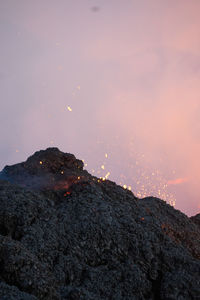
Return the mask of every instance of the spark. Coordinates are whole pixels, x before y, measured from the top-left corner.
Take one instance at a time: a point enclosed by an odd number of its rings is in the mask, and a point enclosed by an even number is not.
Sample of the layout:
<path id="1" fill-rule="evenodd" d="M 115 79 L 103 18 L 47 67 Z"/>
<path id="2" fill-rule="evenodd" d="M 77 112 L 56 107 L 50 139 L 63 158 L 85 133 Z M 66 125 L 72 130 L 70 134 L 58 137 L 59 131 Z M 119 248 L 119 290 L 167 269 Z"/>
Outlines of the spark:
<path id="1" fill-rule="evenodd" d="M 71 112 L 72 112 L 72 108 L 69 106 L 66 108 Z"/>
<path id="2" fill-rule="evenodd" d="M 170 200 L 169 203 L 171 206 L 175 207 L 175 203 L 176 205 L 175 200 Z"/>
<path id="3" fill-rule="evenodd" d="M 109 171 L 105 176 L 106 179 L 109 177 L 110 173 Z"/>
<path id="4" fill-rule="evenodd" d="M 104 171 L 105 167 L 104 164 L 103 166 L 102 164 L 101 169 L 103 169 Z"/>
<path id="5" fill-rule="evenodd" d="M 106 152 L 105 154 L 105 158 L 108 158 L 108 154 Z"/>
<path id="6" fill-rule="evenodd" d="M 100 177 L 101 182 L 102 181 L 105 181 L 107 179 L 104 177 Z"/>
<path id="7" fill-rule="evenodd" d="M 41 166 L 43 163 L 41 160 L 40 162 L 39 162 Z"/>
<path id="8" fill-rule="evenodd" d="M 125 183 L 123 186 L 124 189 L 127 189 L 127 185 Z"/>
<path id="9" fill-rule="evenodd" d="M 61 171 L 61 174 L 64 174 L 64 171 Z"/>

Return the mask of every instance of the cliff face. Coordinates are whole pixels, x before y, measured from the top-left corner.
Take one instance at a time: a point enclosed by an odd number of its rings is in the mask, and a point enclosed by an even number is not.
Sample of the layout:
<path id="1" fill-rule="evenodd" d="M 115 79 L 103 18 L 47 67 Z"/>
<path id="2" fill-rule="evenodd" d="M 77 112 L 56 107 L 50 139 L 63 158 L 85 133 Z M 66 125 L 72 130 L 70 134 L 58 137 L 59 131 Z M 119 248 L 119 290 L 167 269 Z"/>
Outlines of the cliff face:
<path id="1" fill-rule="evenodd" d="M 57 148 L 50 148 L 44 151 L 37 152 L 25 162 L 13 166 L 5 167 L 1 173 L 0 188 L 0 299 L 34 300 L 39 299 L 63 299 L 80 300 L 107 299 L 111 300 L 154 299 L 170 300 L 175 299 L 200 299 L 200 238 L 199 215 L 190 218 L 159 199 L 151 197 L 143 199 L 138 199 L 129 191 L 108 180 L 104 181 L 90 175 L 87 171 L 83 170 L 83 163 L 72 155 L 60 152 Z"/>

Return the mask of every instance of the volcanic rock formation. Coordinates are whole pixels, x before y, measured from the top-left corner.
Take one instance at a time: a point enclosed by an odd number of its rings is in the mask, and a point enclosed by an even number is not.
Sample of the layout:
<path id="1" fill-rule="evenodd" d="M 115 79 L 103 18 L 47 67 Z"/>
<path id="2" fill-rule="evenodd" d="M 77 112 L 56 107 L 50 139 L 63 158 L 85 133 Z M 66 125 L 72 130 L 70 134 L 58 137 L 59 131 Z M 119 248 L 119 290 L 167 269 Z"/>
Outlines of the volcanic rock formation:
<path id="1" fill-rule="evenodd" d="M 158 198 L 150 197 L 143 199 L 138 199 L 129 191 L 108 180 L 104 181 L 90 175 L 87 171 L 83 170 L 83 163 L 70 154 L 60 152 L 57 148 L 48 148 L 47 150 L 37 152 L 25 162 L 11 166 L 6 166 L 0 174 L 0 300 L 15 300 L 59 299 L 74 300 L 138 300 L 146 299 L 151 300 L 200 299 L 200 215 L 190 218 Z"/>

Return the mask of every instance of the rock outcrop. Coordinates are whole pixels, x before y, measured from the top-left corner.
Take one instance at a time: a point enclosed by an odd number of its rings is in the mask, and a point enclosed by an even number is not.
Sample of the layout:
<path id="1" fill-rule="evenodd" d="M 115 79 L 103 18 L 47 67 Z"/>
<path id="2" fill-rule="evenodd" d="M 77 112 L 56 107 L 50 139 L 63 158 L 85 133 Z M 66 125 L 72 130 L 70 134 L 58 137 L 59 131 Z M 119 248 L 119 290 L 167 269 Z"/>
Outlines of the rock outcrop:
<path id="1" fill-rule="evenodd" d="M 163 201 L 153 197 L 139 199 L 131 192 L 108 180 L 104 181 L 92 176 L 83 169 L 83 163 L 70 154 L 60 152 L 57 148 L 48 148 L 47 150 L 37 152 L 25 162 L 12 166 L 6 166 L 0 174 L 0 300 L 20 299 L 27 300 L 45 299 L 88 300 L 133 300 L 146 299 L 150 300 L 195 299 L 200 299 L 200 236 L 199 215 L 189 218 Z"/>

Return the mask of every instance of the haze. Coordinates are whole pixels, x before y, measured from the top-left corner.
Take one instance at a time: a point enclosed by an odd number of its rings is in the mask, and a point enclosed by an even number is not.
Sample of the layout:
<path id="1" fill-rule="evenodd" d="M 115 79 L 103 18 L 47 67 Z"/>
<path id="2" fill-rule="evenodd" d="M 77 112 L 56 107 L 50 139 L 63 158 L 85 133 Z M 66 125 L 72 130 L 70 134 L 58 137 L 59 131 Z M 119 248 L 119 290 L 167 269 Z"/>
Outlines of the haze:
<path id="1" fill-rule="evenodd" d="M 0 167 L 22 161 L 38 150 L 54 146 L 65 152 L 74 153 L 77 158 L 84 159 L 88 170 L 95 175 L 109 178 L 123 185 L 131 186 L 133 192 L 140 197 L 151 195 L 161 197 L 188 215 L 198 214 L 200 207 L 200 161 L 199 157 L 200 149 L 200 23 L 199 15 L 200 7 L 200 0 L 64 0 L 0 0 L 0 91 L 1 101 L 0 118 L 1 122 L 0 137 Z"/>

